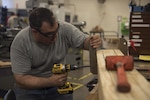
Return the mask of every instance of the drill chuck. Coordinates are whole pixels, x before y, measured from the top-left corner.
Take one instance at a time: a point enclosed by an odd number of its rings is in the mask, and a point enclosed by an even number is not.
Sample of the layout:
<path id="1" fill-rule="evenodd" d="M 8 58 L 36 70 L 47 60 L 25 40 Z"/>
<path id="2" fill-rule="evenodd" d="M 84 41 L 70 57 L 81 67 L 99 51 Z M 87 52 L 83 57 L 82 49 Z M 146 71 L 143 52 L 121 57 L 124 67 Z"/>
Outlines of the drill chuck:
<path id="1" fill-rule="evenodd" d="M 76 65 L 70 65 L 70 69 L 73 70 L 77 69 L 79 67 Z"/>
<path id="2" fill-rule="evenodd" d="M 74 70 L 78 68 L 78 66 L 76 65 L 64 64 L 66 65 L 60 64 L 54 64 L 53 68 L 52 69 L 52 73 L 57 74 L 59 74 L 67 72 L 71 70 Z"/>

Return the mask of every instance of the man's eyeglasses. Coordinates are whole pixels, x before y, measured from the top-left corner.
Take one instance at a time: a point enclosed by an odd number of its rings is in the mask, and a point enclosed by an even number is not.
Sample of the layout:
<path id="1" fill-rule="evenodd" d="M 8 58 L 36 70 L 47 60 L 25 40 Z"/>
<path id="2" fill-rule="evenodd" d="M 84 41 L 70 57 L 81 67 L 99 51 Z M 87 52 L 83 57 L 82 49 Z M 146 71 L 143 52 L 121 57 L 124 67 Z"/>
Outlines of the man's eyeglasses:
<path id="1" fill-rule="evenodd" d="M 55 35 L 58 31 L 59 27 L 59 23 L 58 26 L 56 30 L 52 32 L 42 33 L 44 32 L 42 32 L 38 29 L 36 29 L 40 34 L 46 37 L 51 37 Z"/>

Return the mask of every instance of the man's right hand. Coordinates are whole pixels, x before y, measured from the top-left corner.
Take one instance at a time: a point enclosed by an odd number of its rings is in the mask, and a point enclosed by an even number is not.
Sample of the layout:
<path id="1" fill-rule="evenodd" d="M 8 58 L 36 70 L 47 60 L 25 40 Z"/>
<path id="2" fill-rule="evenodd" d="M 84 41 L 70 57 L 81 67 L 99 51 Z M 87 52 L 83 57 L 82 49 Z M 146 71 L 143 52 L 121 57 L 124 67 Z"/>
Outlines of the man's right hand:
<path id="1" fill-rule="evenodd" d="M 51 83 L 52 84 L 55 86 L 63 86 L 67 80 L 68 73 L 63 73 L 65 74 L 54 74 L 50 77 Z"/>

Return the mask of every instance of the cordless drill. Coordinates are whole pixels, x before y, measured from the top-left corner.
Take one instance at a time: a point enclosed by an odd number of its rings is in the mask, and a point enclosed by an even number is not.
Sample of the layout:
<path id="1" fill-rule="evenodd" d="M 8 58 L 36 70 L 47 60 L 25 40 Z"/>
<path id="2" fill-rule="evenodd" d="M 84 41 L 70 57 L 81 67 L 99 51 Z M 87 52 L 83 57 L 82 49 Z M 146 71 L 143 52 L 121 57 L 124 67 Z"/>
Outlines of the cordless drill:
<path id="1" fill-rule="evenodd" d="M 52 73 L 55 74 L 60 74 L 65 73 L 71 70 L 74 70 L 78 67 L 76 65 L 72 65 L 68 64 L 64 65 L 62 64 L 54 64 L 54 65 L 52 69 Z M 59 87 L 58 86 L 58 90 L 59 94 L 69 94 L 73 93 L 73 86 L 70 82 L 66 82 L 63 86 Z"/>

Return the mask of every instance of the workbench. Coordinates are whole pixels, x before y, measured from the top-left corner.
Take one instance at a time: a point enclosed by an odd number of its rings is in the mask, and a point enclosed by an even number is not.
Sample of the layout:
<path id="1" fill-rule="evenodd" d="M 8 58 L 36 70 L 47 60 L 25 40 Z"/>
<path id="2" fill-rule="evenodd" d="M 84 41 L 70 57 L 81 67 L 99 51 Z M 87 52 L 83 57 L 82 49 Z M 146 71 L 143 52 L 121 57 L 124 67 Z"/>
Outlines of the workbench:
<path id="1" fill-rule="evenodd" d="M 131 71 L 126 71 L 127 78 L 129 83 L 130 83 L 131 87 L 131 91 L 126 93 L 122 93 L 118 91 L 116 87 L 117 85 L 117 72 L 115 71 L 107 70 L 105 64 L 105 58 L 106 56 L 119 55 L 123 55 L 123 54 L 120 50 L 116 49 L 110 49 L 106 50 L 98 50 L 97 53 L 98 71 L 98 96 L 99 100 L 150 100 L 150 84 L 135 68 Z"/>
<path id="2" fill-rule="evenodd" d="M 13 74 L 11 70 L 11 62 L 9 61 L 0 61 L 0 89 L 4 90 L 8 90 L 13 88 L 14 86 L 14 81 Z"/>

